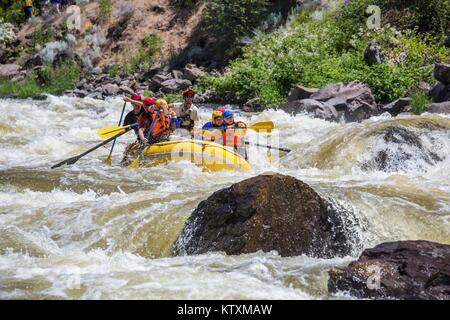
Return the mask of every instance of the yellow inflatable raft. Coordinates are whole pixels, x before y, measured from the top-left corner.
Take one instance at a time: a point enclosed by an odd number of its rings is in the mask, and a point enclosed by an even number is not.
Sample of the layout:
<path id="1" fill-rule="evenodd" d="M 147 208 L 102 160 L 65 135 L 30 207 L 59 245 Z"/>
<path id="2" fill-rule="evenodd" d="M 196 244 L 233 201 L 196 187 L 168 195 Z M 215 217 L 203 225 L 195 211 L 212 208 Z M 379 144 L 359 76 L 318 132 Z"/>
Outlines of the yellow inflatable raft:
<path id="1" fill-rule="evenodd" d="M 226 148 L 219 144 L 213 142 L 198 140 L 177 140 L 158 143 L 152 145 L 144 148 L 143 152 L 142 163 L 145 165 L 152 165 L 166 163 L 172 160 L 178 161 L 187 160 L 208 170 L 213 171 L 227 170 L 246 171 L 251 169 L 251 165 L 240 155 Z M 127 165 L 137 157 L 138 149 L 130 146 L 126 148 L 123 164 Z"/>

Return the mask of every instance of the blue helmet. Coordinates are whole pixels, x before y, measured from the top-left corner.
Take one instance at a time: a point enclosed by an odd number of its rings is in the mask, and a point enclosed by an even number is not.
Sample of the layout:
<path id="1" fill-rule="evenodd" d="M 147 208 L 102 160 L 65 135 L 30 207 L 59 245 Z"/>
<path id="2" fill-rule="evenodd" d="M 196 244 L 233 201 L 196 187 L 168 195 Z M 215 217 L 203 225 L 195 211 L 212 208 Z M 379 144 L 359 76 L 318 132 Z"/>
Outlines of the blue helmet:
<path id="1" fill-rule="evenodd" d="M 234 117 L 234 116 L 233 112 L 229 110 L 225 110 L 222 114 L 222 116 L 225 120 L 225 118 Z"/>

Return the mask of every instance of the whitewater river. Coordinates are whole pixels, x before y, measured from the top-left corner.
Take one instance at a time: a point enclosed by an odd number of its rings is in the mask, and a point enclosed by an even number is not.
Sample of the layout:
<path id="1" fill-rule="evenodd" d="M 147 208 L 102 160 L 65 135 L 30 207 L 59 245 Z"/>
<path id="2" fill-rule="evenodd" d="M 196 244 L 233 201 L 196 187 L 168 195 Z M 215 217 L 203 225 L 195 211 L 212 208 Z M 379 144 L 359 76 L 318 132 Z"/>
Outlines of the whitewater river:
<path id="1" fill-rule="evenodd" d="M 102 163 L 109 153 L 109 147 L 101 148 L 73 165 L 51 170 L 53 164 L 82 152 L 99 142 L 96 132 L 98 128 L 117 124 L 122 106 L 120 98 L 104 102 L 87 99 L 48 97 L 47 101 L 0 100 L 0 299 L 310 299 L 348 299 L 346 295 L 330 296 L 327 291 L 327 271 L 332 267 L 344 266 L 357 257 L 363 249 L 385 241 L 409 239 L 424 239 L 450 244 L 450 118 L 436 115 L 398 117 L 380 116 L 361 123 L 345 124 L 331 123 L 301 115 L 294 117 L 280 111 L 267 111 L 258 115 L 239 117 L 247 122 L 274 120 L 277 129 L 271 137 L 260 137 L 294 150 L 269 164 L 264 149 L 251 149 L 250 153 L 253 170 L 247 173 L 231 172 L 207 173 L 190 163 L 182 162 L 135 170 L 119 167 L 122 151 L 133 138 L 131 133 L 124 136 L 116 146 L 112 167 Z M 282 259 L 276 252 L 229 256 L 220 253 L 170 258 L 170 249 L 190 214 L 200 202 L 217 190 L 267 171 L 278 172 L 294 176 L 308 183 L 323 196 L 333 199 L 354 214 L 353 236 L 357 238 L 352 256 L 342 258 L 320 259 L 305 256 Z M 395 143 L 396 134 L 388 141 L 382 136 L 394 126 L 420 136 L 420 145 L 412 143 Z M 208 119 L 210 110 L 202 107 L 201 116 L 204 121 Z M 384 161 L 380 169 L 380 153 Z"/>

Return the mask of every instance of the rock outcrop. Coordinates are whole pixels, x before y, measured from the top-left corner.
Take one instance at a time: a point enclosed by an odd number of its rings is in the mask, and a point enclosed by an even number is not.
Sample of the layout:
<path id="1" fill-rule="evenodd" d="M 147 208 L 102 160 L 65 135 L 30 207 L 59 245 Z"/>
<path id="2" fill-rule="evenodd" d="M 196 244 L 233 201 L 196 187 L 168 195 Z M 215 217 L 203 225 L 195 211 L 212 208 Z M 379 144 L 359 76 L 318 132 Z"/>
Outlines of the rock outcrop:
<path id="1" fill-rule="evenodd" d="M 288 100 L 288 102 L 291 102 L 299 100 L 308 99 L 310 98 L 312 94 L 316 93 L 319 89 L 315 88 L 308 88 L 303 86 L 297 85 L 299 86 L 293 87 L 289 93 Z"/>
<path id="2" fill-rule="evenodd" d="M 449 64 L 437 63 L 435 64 L 434 75 L 435 79 L 437 79 L 437 80 L 445 85 L 449 85 L 450 83 L 450 66 Z"/>
<path id="3" fill-rule="evenodd" d="M 346 292 L 359 298 L 373 298 L 384 299 L 388 298 L 405 299 L 429 299 L 450 300 L 450 246 L 426 241 L 403 241 L 380 244 L 374 248 L 365 250 L 357 261 L 353 262 L 344 269 L 332 269 L 329 273 L 330 277 L 328 284 L 329 292 L 334 293 L 341 291 Z"/>
<path id="4" fill-rule="evenodd" d="M 401 98 L 397 100 L 382 107 L 382 111 L 389 112 L 392 116 L 396 116 L 403 112 L 407 112 L 410 110 L 411 106 L 412 99 L 410 98 Z"/>
<path id="5" fill-rule="evenodd" d="M 450 101 L 450 64 L 435 63 L 434 76 L 439 82 L 429 91 L 430 98 L 431 97 L 433 102 L 438 103 Z"/>
<path id="6" fill-rule="evenodd" d="M 9 79 L 14 77 L 20 74 L 22 68 L 20 65 L 14 64 L 0 64 L 0 78 L 7 78 Z"/>
<path id="7" fill-rule="evenodd" d="M 429 105 L 427 110 L 429 113 L 446 114 L 450 114 L 450 101 L 445 101 L 447 102 L 438 103 L 434 103 Z"/>
<path id="8" fill-rule="evenodd" d="M 311 94 L 309 99 L 291 101 L 286 104 L 279 107 L 279 109 L 292 113 L 307 112 L 311 113 L 315 116 L 319 115 L 318 117 L 323 118 L 323 114 L 322 110 L 326 109 L 328 113 L 334 114 L 333 110 L 329 106 L 333 107 L 337 112 L 338 116 L 326 117 L 329 120 L 336 120 L 343 118 L 349 122 L 353 122 L 365 120 L 374 115 L 378 114 L 378 107 L 376 103 L 375 98 L 370 88 L 358 81 L 354 81 L 347 83 L 341 83 L 328 85 L 321 88 L 316 92 Z M 317 101 L 313 104 L 311 100 Z"/>
<path id="9" fill-rule="evenodd" d="M 266 252 L 276 250 L 281 256 L 295 256 L 305 254 L 320 257 L 329 257 L 346 255 L 351 252 L 352 244 L 346 225 L 343 221 L 345 213 L 333 207 L 330 203 L 323 199 L 308 185 L 292 177 L 278 174 L 267 174 L 248 179 L 216 192 L 207 199 L 201 202 L 188 219 L 183 229 L 173 247 L 173 254 L 177 255 L 190 254 L 201 254 L 214 251 L 222 251 L 231 255 L 255 252 L 259 250 Z"/>

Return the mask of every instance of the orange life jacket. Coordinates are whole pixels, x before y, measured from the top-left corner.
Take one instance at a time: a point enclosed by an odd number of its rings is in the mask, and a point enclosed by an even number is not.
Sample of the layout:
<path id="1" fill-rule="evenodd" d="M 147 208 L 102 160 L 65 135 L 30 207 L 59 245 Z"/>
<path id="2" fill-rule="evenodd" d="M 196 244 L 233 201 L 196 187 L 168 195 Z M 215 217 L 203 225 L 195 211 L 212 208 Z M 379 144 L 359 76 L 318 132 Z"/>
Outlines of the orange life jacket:
<path id="1" fill-rule="evenodd" d="M 158 116 L 158 120 L 157 118 L 154 125 L 151 136 L 154 137 L 167 132 L 170 131 L 170 119 L 162 113 L 160 112 Z M 154 121 L 157 114 L 155 113 L 150 114 L 146 113 L 145 113 L 138 117 L 138 123 L 141 128 L 149 129 Z"/>
<path id="2" fill-rule="evenodd" d="M 228 126 L 227 130 L 222 130 L 223 144 L 225 146 L 232 146 L 235 150 L 243 144 L 242 139 L 245 135 L 246 133 L 246 129 L 241 129 L 248 126 L 243 122 L 239 121 L 230 126 Z"/>

